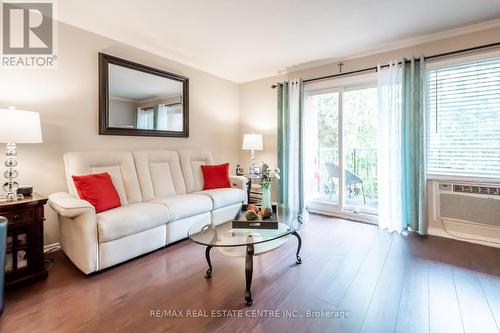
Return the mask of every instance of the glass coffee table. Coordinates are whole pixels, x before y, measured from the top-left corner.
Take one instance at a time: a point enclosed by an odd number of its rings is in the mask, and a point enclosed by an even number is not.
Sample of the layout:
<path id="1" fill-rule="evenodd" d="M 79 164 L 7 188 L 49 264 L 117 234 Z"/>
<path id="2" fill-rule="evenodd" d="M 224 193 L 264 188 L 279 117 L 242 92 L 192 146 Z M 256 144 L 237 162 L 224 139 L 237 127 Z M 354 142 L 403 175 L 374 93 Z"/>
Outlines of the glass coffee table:
<path id="1" fill-rule="evenodd" d="M 210 250 L 215 246 L 224 256 L 240 257 L 245 256 L 245 275 L 246 279 L 245 300 L 245 304 L 250 305 L 253 303 L 251 288 L 253 269 L 253 256 L 262 254 L 273 250 L 284 244 L 292 235 L 296 237 L 298 241 L 298 245 L 296 253 L 296 264 L 301 264 L 302 260 L 299 255 L 302 243 L 301 238 L 297 232 L 308 221 L 308 213 L 304 210 L 299 210 L 278 205 L 277 209 L 278 229 L 252 229 L 232 228 L 232 221 L 224 222 L 216 225 L 204 223 L 195 224 L 188 229 L 188 237 L 196 243 L 206 246 L 205 255 L 208 265 L 205 277 L 211 279 L 213 270 L 210 255 Z"/>

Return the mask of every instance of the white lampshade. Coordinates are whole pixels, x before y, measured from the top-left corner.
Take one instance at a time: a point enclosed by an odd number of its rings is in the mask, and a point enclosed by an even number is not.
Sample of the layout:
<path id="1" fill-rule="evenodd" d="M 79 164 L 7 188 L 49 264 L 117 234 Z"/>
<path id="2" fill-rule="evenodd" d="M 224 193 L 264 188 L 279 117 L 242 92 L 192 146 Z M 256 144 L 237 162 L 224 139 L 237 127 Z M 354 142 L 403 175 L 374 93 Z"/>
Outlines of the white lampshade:
<path id="1" fill-rule="evenodd" d="M 242 150 L 263 150 L 263 148 L 262 135 L 258 134 L 245 134 L 243 140 Z"/>
<path id="2" fill-rule="evenodd" d="M 35 112 L 10 109 L 0 109 L 0 143 L 42 143 L 42 137 L 39 113 Z"/>

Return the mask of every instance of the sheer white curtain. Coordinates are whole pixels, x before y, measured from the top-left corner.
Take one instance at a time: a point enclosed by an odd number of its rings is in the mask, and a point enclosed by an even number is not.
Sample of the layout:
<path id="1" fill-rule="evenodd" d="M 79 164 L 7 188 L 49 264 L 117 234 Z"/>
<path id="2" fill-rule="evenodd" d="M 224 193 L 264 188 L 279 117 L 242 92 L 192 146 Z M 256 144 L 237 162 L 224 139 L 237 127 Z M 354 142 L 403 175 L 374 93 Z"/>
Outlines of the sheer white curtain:
<path id="1" fill-rule="evenodd" d="M 304 98 L 303 123 L 303 160 L 304 194 L 304 203 L 307 204 L 311 200 L 319 196 L 320 191 L 319 186 L 319 176 L 318 153 L 319 146 L 318 137 L 318 120 L 319 114 L 317 96 L 310 95 Z"/>
<path id="2" fill-rule="evenodd" d="M 154 109 L 155 108 L 152 107 L 148 108 L 138 108 L 137 117 L 137 128 L 140 129 L 154 129 Z"/>
<path id="3" fill-rule="evenodd" d="M 289 89 L 289 139 L 288 162 L 288 179 L 284 180 L 288 182 L 288 204 L 292 207 L 301 207 L 303 202 L 302 184 L 303 178 L 302 179 L 301 155 L 302 133 L 301 134 L 302 110 L 302 101 L 303 85 L 301 79 L 290 80 Z"/>
<path id="4" fill-rule="evenodd" d="M 384 68 L 378 67 L 377 81 L 378 87 L 378 141 L 377 145 L 378 149 L 379 223 L 379 227 L 388 229 L 390 233 L 391 231 L 401 232 L 402 228 L 401 173 L 401 139 L 402 93 L 402 69 L 397 59 L 389 64 L 389 68 Z"/>

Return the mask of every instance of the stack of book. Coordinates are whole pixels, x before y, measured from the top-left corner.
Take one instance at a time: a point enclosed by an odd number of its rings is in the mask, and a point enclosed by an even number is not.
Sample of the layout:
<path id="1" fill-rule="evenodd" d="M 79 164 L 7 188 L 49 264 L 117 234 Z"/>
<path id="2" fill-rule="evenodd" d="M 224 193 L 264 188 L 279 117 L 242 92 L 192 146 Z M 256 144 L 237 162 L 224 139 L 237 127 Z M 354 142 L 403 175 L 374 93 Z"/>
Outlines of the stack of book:
<path id="1" fill-rule="evenodd" d="M 249 202 L 249 203 L 254 204 L 260 204 L 262 200 L 262 186 L 259 180 L 253 179 L 252 178 L 252 183 L 250 191 Z"/>

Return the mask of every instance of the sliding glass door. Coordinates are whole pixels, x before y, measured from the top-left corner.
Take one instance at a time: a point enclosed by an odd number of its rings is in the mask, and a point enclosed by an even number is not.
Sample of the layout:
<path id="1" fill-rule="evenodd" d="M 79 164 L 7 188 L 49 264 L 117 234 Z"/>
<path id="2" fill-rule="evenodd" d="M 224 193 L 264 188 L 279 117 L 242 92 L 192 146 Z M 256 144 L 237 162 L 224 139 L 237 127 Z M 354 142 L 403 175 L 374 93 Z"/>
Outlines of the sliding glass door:
<path id="1" fill-rule="evenodd" d="M 352 89 L 344 90 L 343 97 L 343 131 L 345 182 L 345 192 L 344 190 L 345 203 L 344 207 L 346 211 L 367 213 L 370 214 L 377 214 L 378 203 L 377 182 L 377 139 L 376 135 L 377 127 L 377 87 L 359 87 Z"/>
<path id="2" fill-rule="evenodd" d="M 334 85 L 330 88 L 306 89 L 305 100 L 305 113 L 304 128 L 306 132 L 304 144 L 305 198 L 308 207 L 312 209 L 367 221 L 375 223 L 378 208 L 377 175 L 377 91 L 374 82 L 350 85 Z"/>
<path id="3" fill-rule="evenodd" d="M 321 202 L 325 202 L 337 207 L 339 206 L 338 175 L 339 155 L 339 123 L 340 91 L 334 90 L 322 91 L 308 94 L 305 98 L 305 110 L 306 114 L 304 127 L 307 134 L 304 137 L 304 150 L 305 198 L 305 202 L 314 201 Z"/>

